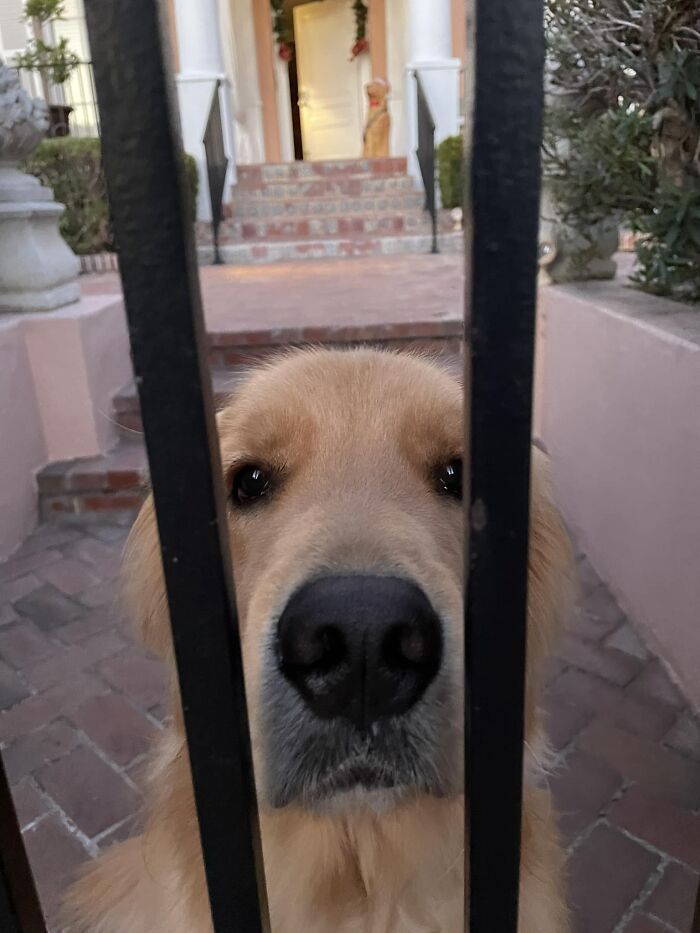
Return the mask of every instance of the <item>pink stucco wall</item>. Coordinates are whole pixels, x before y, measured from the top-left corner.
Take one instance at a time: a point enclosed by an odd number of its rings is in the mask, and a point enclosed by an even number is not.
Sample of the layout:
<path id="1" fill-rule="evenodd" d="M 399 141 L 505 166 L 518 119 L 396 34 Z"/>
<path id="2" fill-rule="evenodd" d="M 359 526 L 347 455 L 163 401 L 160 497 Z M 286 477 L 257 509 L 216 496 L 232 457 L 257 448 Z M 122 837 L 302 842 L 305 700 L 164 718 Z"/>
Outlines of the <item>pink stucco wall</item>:
<path id="1" fill-rule="evenodd" d="M 37 502 L 35 474 L 42 466 L 55 461 L 94 456 L 107 451 L 116 442 L 116 429 L 110 416 L 113 395 L 128 382 L 131 372 L 125 315 L 121 297 L 112 295 L 83 297 L 79 302 L 57 311 L 0 317 L 0 561 L 17 548 L 36 522 Z"/>
<path id="2" fill-rule="evenodd" d="M 650 643 L 660 654 L 685 692 L 700 709 L 700 312 L 628 289 L 617 283 L 584 283 L 541 290 L 536 427 L 550 452 L 556 497 L 591 562 Z"/>
<path id="3" fill-rule="evenodd" d="M 37 511 L 37 499 L 34 477 L 35 471 L 47 462 L 47 453 L 40 414 L 27 354 L 22 324 L 18 319 L 4 319 L 0 315 L 0 561 L 8 556 L 32 529 L 36 521 Z"/>
<path id="4" fill-rule="evenodd" d="M 116 430 L 111 420 L 111 401 L 113 396 L 129 379 L 131 373 L 127 332 L 122 299 L 112 295 L 84 296 L 80 302 L 57 311 L 24 315 L 24 323 L 28 354 L 40 408 L 49 462 L 92 456 L 107 450 L 116 440 Z"/>

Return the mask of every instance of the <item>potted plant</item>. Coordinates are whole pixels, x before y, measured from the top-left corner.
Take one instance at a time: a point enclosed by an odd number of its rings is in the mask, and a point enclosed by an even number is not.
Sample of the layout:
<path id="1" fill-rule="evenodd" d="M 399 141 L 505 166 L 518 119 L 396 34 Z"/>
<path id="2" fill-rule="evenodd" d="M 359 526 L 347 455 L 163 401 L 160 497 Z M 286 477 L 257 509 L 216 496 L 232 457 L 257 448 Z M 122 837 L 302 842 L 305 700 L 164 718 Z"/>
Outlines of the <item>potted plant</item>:
<path id="1" fill-rule="evenodd" d="M 61 36 L 54 45 L 47 41 L 47 24 L 62 19 L 64 10 L 62 0 L 26 0 L 24 11 L 24 19 L 32 28 L 33 36 L 24 52 L 17 56 L 15 63 L 18 68 L 38 72 L 42 83 L 44 98 L 49 106 L 50 114 L 50 136 L 66 136 L 69 132 L 69 115 L 73 108 L 63 103 L 50 102 L 50 88 L 62 85 L 79 64 L 79 57 L 68 48 L 68 40 Z"/>
<path id="2" fill-rule="evenodd" d="M 700 7 L 696 0 L 684 0 L 669 4 L 660 0 L 545 0 L 548 45 L 548 101 L 544 153 L 545 191 L 553 217 L 554 235 L 546 236 L 541 246 L 543 257 L 556 275 L 575 278 L 604 274 L 617 244 L 617 225 L 634 232 L 637 264 L 634 282 L 649 292 L 700 303 Z"/>

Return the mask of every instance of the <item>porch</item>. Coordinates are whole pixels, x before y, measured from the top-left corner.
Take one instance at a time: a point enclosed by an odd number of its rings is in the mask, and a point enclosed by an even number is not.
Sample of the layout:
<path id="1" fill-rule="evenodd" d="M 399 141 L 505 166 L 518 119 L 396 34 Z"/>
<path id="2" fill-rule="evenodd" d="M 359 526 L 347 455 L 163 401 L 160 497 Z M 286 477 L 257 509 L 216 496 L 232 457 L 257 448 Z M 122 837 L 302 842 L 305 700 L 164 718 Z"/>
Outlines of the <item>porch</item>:
<path id="1" fill-rule="evenodd" d="M 183 0 L 168 0 L 168 21 L 175 66 L 184 145 L 199 162 L 201 187 L 198 216 L 208 220 L 209 211 L 202 139 L 213 93 L 219 92 L 226 150 L 230 163 L 230 183 L 236 185 L 239 166 L 358 158 L 362 155 L 363 131 L 369 110 L 364 88 L 373 77 L 388 82 L 388 106 L 391 128 L 386 156 L 406 158 L 409 176 L 419 177 L 415 154 L 417 135 L 414 73 L 420 73 L 435 120 L 437 142 L 460 131 L 462 109 L 465 0 L 438 0 L 427 5 L 419 0 L 376 0 L 357 6 L 346 0 L 290 0 L 273 4 L 248 0 L 203 0 L 195 5 Z"/>

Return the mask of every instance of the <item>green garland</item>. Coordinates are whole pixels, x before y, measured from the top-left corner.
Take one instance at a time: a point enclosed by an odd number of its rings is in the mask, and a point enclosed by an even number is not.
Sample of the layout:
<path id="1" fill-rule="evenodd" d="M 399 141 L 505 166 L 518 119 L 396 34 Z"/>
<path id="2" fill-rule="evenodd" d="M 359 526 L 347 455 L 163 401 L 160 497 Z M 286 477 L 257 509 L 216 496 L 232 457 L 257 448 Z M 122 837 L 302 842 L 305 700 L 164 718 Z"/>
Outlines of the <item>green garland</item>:
<path id="1" fill-rule="evenodd" d="M 285 0 L 270 0 L 273 23 L 273 30 L 278 48 L 278 53 L 283 60 L 288 61 L 294 56 L 294 36 L 291 9 L 285 9 Z M 367 33 L 368 6 L 364 0 L 353 0 L 352 4 L 355 20 L 355 41 L 351 51 L 352 60 L 369 49 Z"/>
<path id="2" fill-rule="evenodd" d="M 356 42 L 366 38 L 367 32 L 368 6 L 363 0 L 353 0 L 353 8 L 355 19 L 356 31 L 355 38 Z"/>
<path id="3" fill-rule="evenodd" d="M 270 0 L 273 24 L 273 30 L 278 48 L 279 57 L 288 62 L 294 56 L 294 40 L 292 16 L 290 11 L 285 10 L 284 5 L 284 0 Z"/>
<path id="4" fill-rule="evenodd" d="M 361 54 L 369 50 L 369 42 L 367 36 L 367 30 L 368 8 L 366 3 L 361 0 L 353 0 L 353 8 L 355 19 L 355 42 L 351 50 L 351 61 Z"/>

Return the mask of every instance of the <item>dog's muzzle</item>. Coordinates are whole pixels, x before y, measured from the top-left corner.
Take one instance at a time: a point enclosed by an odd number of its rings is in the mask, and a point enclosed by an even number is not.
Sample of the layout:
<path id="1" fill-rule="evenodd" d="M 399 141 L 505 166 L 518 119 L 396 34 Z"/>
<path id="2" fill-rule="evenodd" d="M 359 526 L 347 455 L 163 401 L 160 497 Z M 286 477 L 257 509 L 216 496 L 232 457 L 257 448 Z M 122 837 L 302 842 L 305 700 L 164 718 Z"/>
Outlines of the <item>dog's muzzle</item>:
<path id="1" fill-rule="evenodd" d="M 414 790 L 443 794 L 441 737 L 445 730 L 440 718 L 447 714 L 447 687 L 439 682 L 443 658 L 443 624 L 422 589 L 409 580 L 383 576 L 324 576 L 305 583 L 293 594 L 279 618 L 274 636 L 274 656 L 263 693 L 269 793 L 274 805 L 281 806 L 296 800 L 312 807 L 350 790 Z"/>

